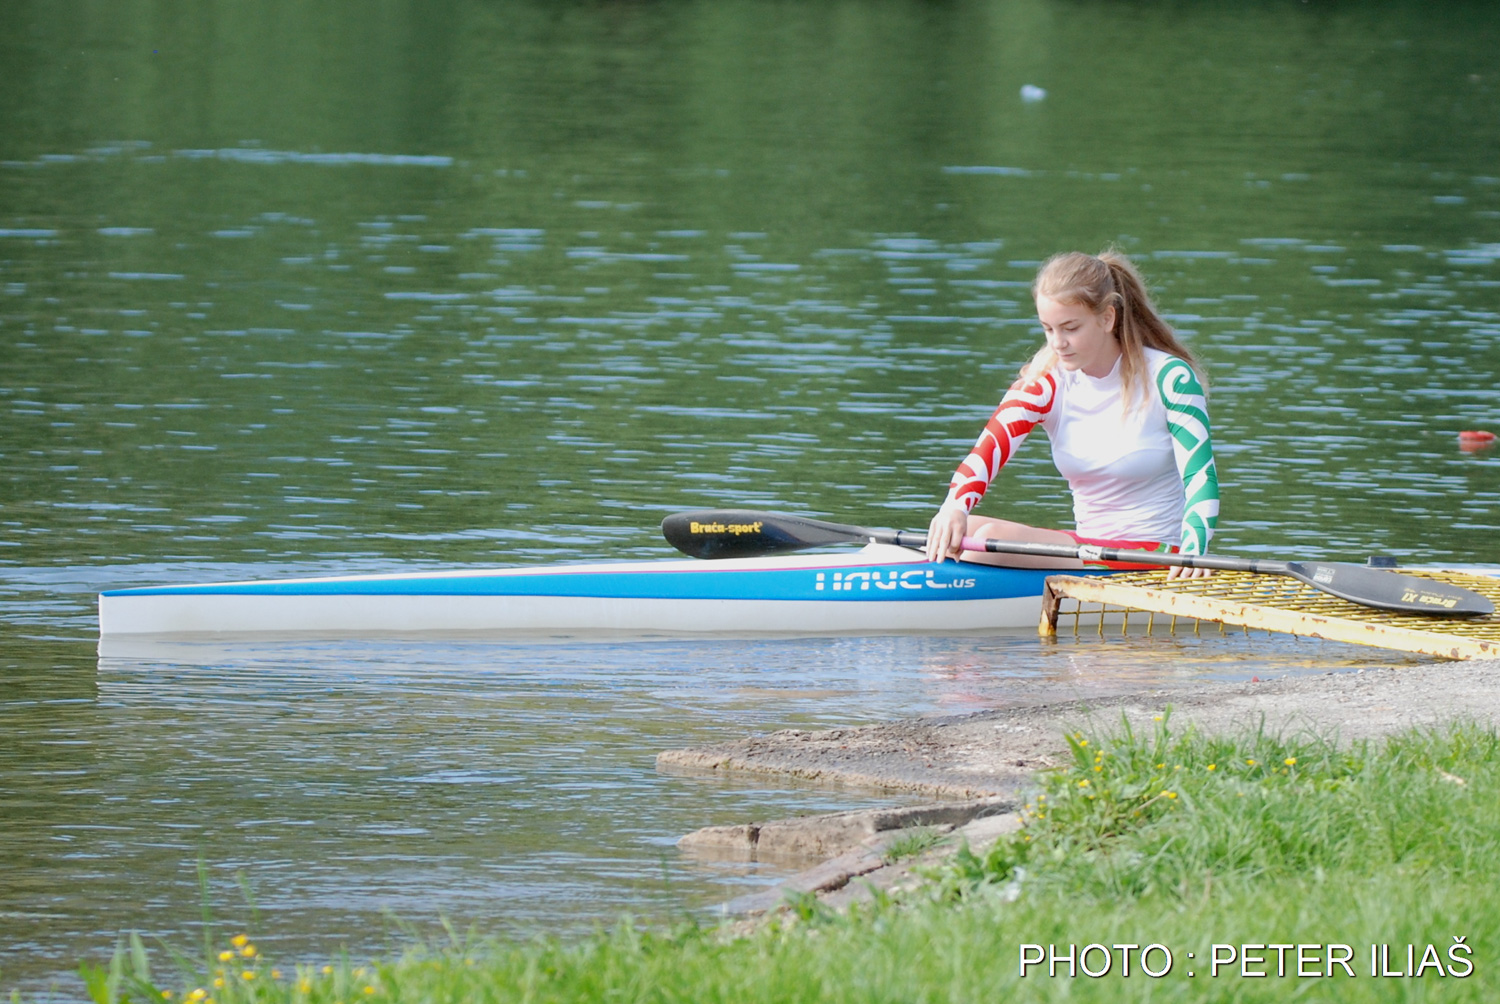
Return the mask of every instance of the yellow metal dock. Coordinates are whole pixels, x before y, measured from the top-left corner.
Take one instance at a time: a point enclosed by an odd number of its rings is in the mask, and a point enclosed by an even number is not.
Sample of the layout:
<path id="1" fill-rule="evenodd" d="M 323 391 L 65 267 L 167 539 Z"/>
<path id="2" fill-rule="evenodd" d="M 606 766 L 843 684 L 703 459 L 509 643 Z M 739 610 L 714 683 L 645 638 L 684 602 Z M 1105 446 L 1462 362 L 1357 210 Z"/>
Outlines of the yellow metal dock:
<path id="1" fill-rule="evenodd" d="M 1040 632 L 1045 636 L 1055 635 L 1060 618 L 1072 618 L 1076 629 L 1081 619 L 1098 616 L 1101 631 L 1104 613 L 1129 612 L 1142 612 L 1148 631 L 1159 625 L 1164 616 L 1175 629 L 1178 621 L 1201 621 L 1379 647 L 1454 659 L 1500 657 L 1500 616 L 1445 618 L 1381 611 L 1340 599 L 1286 576 L 1243 572 L 1216 572 L 1210 577 L 1168 579 L 1166 570 L 1093 577 L 1058 575 L 1046 579 Z M 1400 572 L 1450 583 L 1481 593 L 1500 607 L 1500 578 L 1453 571 L 1430 571 L 1401 568 Z"/>

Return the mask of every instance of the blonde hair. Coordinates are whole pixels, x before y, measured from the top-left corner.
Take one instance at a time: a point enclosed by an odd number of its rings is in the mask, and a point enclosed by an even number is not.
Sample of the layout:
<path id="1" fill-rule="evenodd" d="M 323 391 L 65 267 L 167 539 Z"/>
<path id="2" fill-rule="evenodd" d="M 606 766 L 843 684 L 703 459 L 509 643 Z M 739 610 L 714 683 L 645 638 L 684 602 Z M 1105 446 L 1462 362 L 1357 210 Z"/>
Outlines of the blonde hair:
<path id="1" fill-rule="evenodd" d="M 1085 306 L 1099 315 L 1112 306 L 1116 309 L 1112 332 L 1122 349 L 1120 366 L 1124 408 L 1129 413 L 1147 398 L 1147 363 L 1143 349 L 1149 347 L 1177 357 L 1190 365 L 1206 388 L 1200 366 L 1190 351 L 1178 341 L 1170 326 L 1159 316 L 1140 274 L 1129 258 L 1111 248 L 1096 256 L 1078 252 L 1058 253 L 1043 263 L 1032 286 L 1033 298 L 1044 296 L 1061 304 Z M 1027 383 L 1054 369 L 1058 355 L 1045 344 L 1022 370 L 1019 383 Z"/>

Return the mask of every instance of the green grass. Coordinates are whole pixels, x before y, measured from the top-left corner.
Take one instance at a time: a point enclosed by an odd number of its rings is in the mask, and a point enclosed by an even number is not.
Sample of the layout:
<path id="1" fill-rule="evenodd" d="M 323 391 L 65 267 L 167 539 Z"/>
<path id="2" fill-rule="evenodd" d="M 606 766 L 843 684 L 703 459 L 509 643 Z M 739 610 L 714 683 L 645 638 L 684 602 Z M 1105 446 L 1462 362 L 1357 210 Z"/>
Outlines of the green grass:
<path id="1" fill-rule="evenodd" d="M 949 839 L 944 831 L 936 828 L 922 827 L 913 827 L 901 831 L 886 844 L 883 854 L 884 860 L 888 863 L 897 863 L 920 855 Z"/>
<path id="2" fill-rule="evenodd" d="M 744 938 L 731 938 L 713 928 L 639 929 L 627 922 L 579 942 L 475 943 L 413 948 L 405 956 L 360 967 L 347 963 L 282 972 L 235 944 L 171 979 L 172 1000 L 190 999 L 195 988 L 219 1002 L 499 1001 L 1033 1001 L 1479 1001 L 1495 998 L 1500 979 L 1500 740 L 1493 731 L 1467 727 L 1339 748 L 1320 738 L 1256 734 L 1228 738 L 1171 733 L 1163 720 L 1151 735 L 1072 735 L 1072 763 L 1045 776 L 1020 833 L 981 856 L 962 851 L 917 893 L 836 916 L 803 899 L 791 914 Z M 1049 975 L 1045 963 L 1019 976 L 1022 945 L 1082 946 L 1164 945 L 1174 953 L 1173 971 L 1157 979 L 1141 974 L 1139 953 L 1132 953 L 1130 977 L 1122 977 L 1118 950 L 1107 976 Z M 144 950 L 124 950 L 90 978 L 96 1002 L 162 1000 L 164 983 L 152 982 Z M 1260 949 L 1262 978 L 1242 975 L 1238 957 L 1246 944 L 1307 945 L 1300 978 L 1295 948 L 1283 955 L 1289 976 L 1277 978 L 1277 952 Z M 1389 945 L 1388 969 L 1405 970 L 1408 944 L 1423 975 L 1414 978 L 1371 976 L 1370 945 Z M 1326 963 L 1328 945 L 1350 946 L 1352 978 Z M 1233 946 L 1237 959 L 1209 975 L 1215 945 Z M 1105 955 L 1096 948 L 1085 961 L 1097 972 Z M 1457 935 L 1472 954 L 1449 954 Z M 1158 949 L 1146 962 L 1159 971 L 1165 958 Z"/>

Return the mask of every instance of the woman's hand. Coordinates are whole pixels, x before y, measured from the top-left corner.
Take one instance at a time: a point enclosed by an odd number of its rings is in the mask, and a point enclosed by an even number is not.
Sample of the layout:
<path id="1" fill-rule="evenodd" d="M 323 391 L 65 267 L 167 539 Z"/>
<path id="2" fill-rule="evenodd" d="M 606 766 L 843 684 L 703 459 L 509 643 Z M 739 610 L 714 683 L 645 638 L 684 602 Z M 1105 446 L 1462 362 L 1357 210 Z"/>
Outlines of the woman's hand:
<path id="1" fill-rule="evenodd" d="M 936 513 L 930 522 L 926 547 L 926 556 L 929 561 L 941 561 L 947 558 L 957 559 L 961 553 L 961 542 L 967 531 L 968 515 L 960 506 L 945 506 Z"/>
<path id="2" fill-rule="evenodd" d="M 1180 566 L 1173 566 L 1168 569 L 1167 579 L 1209 577 L 1212 573 L 1212 569 L 1204 568 L 1192 568 Z"/>

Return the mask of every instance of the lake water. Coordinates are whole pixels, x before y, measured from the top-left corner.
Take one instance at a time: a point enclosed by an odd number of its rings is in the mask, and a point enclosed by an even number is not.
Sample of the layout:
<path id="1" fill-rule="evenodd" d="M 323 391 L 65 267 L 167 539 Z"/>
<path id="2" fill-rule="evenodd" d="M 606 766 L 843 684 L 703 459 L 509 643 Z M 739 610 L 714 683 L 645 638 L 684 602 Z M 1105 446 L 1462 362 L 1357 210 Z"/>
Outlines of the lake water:
<path id="1" fill-rule="evenodd" d="M 968 711 L 1158 683 L 1399 664 L 1400 656 L 1260 636 L 1042 643 L 1029 636 L 548 645 L 362 643 L 244 646 L 139 662 L 96 658 L 93 594 L 112 585 L 668 555 L 655 527 L 666 512 L 720 504 L 784 509 L 874 525 L 922 527 L 994 401 L 1039 340 L 1026 291 L 1038 261 L 1054 251 L 1116 244 L 1136 257 L 1169 317 L 1208 365 L 1224 507 L 1217 550 L 1252 555 L 1500 562 L 1498 454 L 1458 450 L 1460 429 L 1500 429 L 1500 16 L 1486 4 L 1111 5 L 1028 0 L 818 2 L 219 4 L 209 14 L 131 0 L 103 10 L 15 3 L 0 15 L 0 615 L 0 987 L 38 996 L 131 928 L 189 946 L 199 919 L 199 861 L 218 913 L 243 926 L 252 892 L 266 948 L 285 959 L 386 948 L 397 918 L 429 931 L 440 916 L 493 933 L 576 930 L 627 911 L 657 917 L 703 910 L 776 872 L 682 858 L 672 841 L 696 826 L 891 802 L 889 794 L 657 774 L 657 750 L 762 731 Z M 1008 469 L 984 510 L 1035 523 L 1067 523 L 1067 497 L 1040 442 Z"/>

